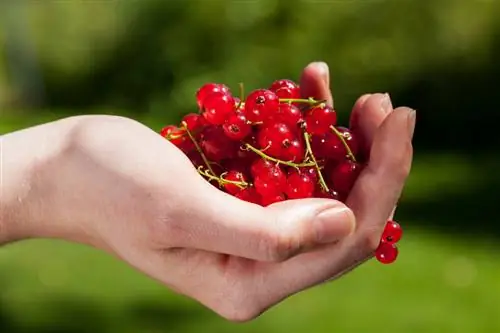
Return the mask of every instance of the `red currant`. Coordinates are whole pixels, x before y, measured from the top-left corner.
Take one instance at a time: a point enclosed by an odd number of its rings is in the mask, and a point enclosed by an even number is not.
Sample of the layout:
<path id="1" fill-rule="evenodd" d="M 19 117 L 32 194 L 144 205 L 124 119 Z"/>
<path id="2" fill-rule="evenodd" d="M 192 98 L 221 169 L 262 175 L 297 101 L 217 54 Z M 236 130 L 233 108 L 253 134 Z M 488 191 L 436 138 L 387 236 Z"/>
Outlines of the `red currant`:
<path id="1" fill-rule="evenodd" d="M 227 172 L 227 173 L 223 178 L 226 180 L 234 182 L 246 182 L 246 180 L 242 172 L 237 171 L 233 170 L 231 170 Z M 232 183 L 225 183 L 224 185 L 224 189 L 230 194 L 234 195 L 243 190 L 243 188 L 242 187 Z"/>
<path id="2" fill-rule="evenodd" d="M 298 107 L 292 104 L 286 103 L 281 103 L 276 113 L 265 119 L 263 123 L 269 123 L 278 122 L 287 124 L 291 128 L 296 129 L 298 124 L 304 121 L 302 113 Z"/>
<path id="3" fill-rule="evenodd" d="M 262 89 L 258 89 L 250 93 L 246 99 L 244 112 L 247 119 L 253 123 L 257 122 L 261 122 L 273 114 L 278 110 L 279 104 L 279 99 L 277 95 L 273 92 L 269 90 Z"/>
<path id="4" fill-rule="evenodd" d="M 216 92 L 230 93 L 230 89 L 226 86 L 223 84 L 212 83 L 208 83 L 204 85 L 197 91 L 196 96 L 198 106 L 201 110 L 203 107 L 205 98 L 209 95 Z"/>
<path id="5" fill-rule="evenodd" d="M 323 190 L 319 185 L 314 195 L 314 197 L 319 198 L 331 199 L 336 200 L 340 200 L 340 196 L 339 195 L 335 190 L 331 189 L 327 192 Z"/>
<path id="6" fill-rule="evenodd" d="M 248 187 L 239 192 L 235 194 L 235 198 L 236 197 L 247 202 L 253 203 L 256 204 L 261 204 L 261 200 L 260 196 L 257 192 L 254 187 Z"/>
<path id="7" fill-rule="evenodd" d="M 164 127 L 163 127 L 160 132 L 160 135 L 165 138 L 169 139 L 169 135 L 175 130 L 177 130 L 177 126 L 172 125 L 168 125 Z"/>
<path id="8" fill-rule="evenodd" d="M 375 253 L 376 259 L 380 262 L 384 264 L 390 264 L 394 262 L 397 258 L 399 253 L 398 249 L 395 244 L 382 243 L 381 242 L 379 246 L 376 250 Z"/>
<path id="9" fill-rule="evenodd" d="M 308 175 L 304 173 L 300 173 L 296 171 L 292 171 L 288 176 L 287 181 L 287 187 L 285 192 L 289 199 L 295 199 L 308 198 L 313 196 L 315 185 L 312 179 Z"/>
<path id="10" fill-rule="evenodd" d="M 280 202 L 285 200 L 285 197 L 281 194 L 277 194 L 279 195 L 275 195 L 264 197 L 263 196 L 261 200 L 262 206 L 268 206 L 275 203 Z"/>
<path id="11" fill-rule="evenodd" d="M 198 131 L 206 125 L 206 121 L 205 120 L 200 114 L 191 113 L 186 115 L 182 118 L 182 123 L 184 123 L 188 130 L 192 132 Z"/>
<path id="12" fill-rule="evenodd" d="M 361 166 L 357 163 L 350 160 L 345 160 L 335 167 L 332 171 L 331 180 L 335 189 L 340 193 L 345 194 L 349 192 L 352 188 L 361 170 Z"/>
<path id="13" fill-rule="evenodd" d="M 211 126 L 205 128 L 200 135 L 200 144 L 201 148 L 206 156 L 209 160 L 214 162 L 218 162 L 224 159 L 230 159 L 235 157 L 239 149 L 239 144 L 226 136 L 222 127 L 218 126 Z"/>
<path id="14" fill-rule="evenodd" d="M 398 242 L 401 238 L 403 233 L 402 229 L 398 223 L 394 221 L 390 220 L 391 221 L 387 221 L 387 223 L 383 232 L 382 237 L 382 242 L 390 244 L 394 244 Z"/>
<path id="15" fill-rule="evenodd" d="M 195 149 L 195 146 L 193 142 L 190 138 L 185 129 L 175 128 L 168 134 L 168 138 L 170 142 L 185 153 L 188 153 Z"/>
<path id="16" fill-rule="evenodd" d="M 290 141 L 283 141 L 282 146 L 279 153 L 279 157 L 284 160 L 292 162 L 299 163 L 303 161 L 305 156 L 305 147 L 303 141 L 298 139 L 294 139 Z"/>
<path id="17" fill-rule="evenodd" d="M 295 135 L 291 130 L 289 126 L 283 123 L 273 123 L 261 128 L 258 134 L 257 138 L 259 146 L 266 154 L 273 157 L 278 158 L 282 157 L 283 153 L 283 149 L 288 147 L 291 145 L 291 141 L 295 139 Z"/>
<path id="18" fill-rule="evenodd" d="M 243 113 L 237 113 L 233 114 L 227 118 L 223 126 L 224 131 L 226 135 L 231 139 L 236 140 L 242 140 L 251 133 L 252 128 L 251 127 Z"/>
<path id="19" fill-rule="evenodd" d="M 290 80 L 286 79 L 281 79 L 273 82 L 270 87 L 269 90 L 275 92 L 278 97 L 282 99 L 299 99 L 300 97 L 300 89 L 298 85 L 294 82 Z"/>
<path id="20" fill-rule="evenodd" d="M 257 177 L 255 178 L 254 179 L 254 184 L 256 191 L 260 194 L 262 198 L 266 198 L 280 195 L 282 192 L 279 186 L 276 182 L 271 179 L 263 177 Z"/>
<path id="21" fill-rule="evenodd" d="M 215 125 L 220 125 L 224 123 L 226 119 L 235 109 L 233 97 L 229 94 L 224 92 L 216 92 L 207 96 L 204 101 L 204 109 L 203 115 L 208 123 Z"/>
<path id="22" fill-rule="evenodd" d="M 308 133 L 315 135 L 322 135 L 330 131 L 330 126 L 336 125 L 337 117 L 336 113 L 333 108 L 325 104 L 323 104 L 313 107 L 307 111 L 305 118 Z"/>

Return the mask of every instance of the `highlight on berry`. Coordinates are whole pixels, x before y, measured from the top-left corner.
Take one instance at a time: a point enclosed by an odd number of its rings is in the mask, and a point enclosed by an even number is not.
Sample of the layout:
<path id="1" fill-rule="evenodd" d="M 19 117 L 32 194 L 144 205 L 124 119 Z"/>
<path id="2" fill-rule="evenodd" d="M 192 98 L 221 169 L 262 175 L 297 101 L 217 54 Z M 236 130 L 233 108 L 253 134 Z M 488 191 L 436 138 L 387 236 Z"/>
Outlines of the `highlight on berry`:
<path id="1" fill-rule="evenodd" d="M 287 79 L 275 80 L 267 89 L 255 89 L 245 96 L 244 87 L 240 84 L 239 95 L 235 96 L 227 85 L 219 83 L 206 83 L 195 94 L 198 111 L 185 115 L 178 126 L 167 125 L 159 133 L 187 155 L 200 174 L 215 187 L 244 201 L 263 206 L 286 200 L 308 198 L 329 198 L 344 202 L 365 165 L 356 133 L 347 127 L 337 125 L 337 111 L 323 100 L 301 96 L 299 84 Z M 390 220 L 374 257 L 382 263 L 390 263 L 396 260 L 398 253 L 395 245 L 401 236 L 401 231 Z"/>

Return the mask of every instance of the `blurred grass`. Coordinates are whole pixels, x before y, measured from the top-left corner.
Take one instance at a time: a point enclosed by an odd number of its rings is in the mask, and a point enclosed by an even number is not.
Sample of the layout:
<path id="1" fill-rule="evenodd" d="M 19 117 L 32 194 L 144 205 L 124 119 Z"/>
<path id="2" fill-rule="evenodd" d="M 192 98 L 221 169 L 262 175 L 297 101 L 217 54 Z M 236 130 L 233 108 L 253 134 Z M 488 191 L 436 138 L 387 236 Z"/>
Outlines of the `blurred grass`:
<path id="1" fill-rule="evenodd" d="M 336 282 L 312 289 L 290 298 L 252 323 L 242 324 L 228 323 L 194 301 L 173 293 L 114 258 L 90 248 L 57 241 L 39 240 L 20 243 L 0 249 L 0 332 L 11 333 L 67 332 L 81 333 L 202 332 L 224 333 L 229 332 L 339 332 L 351 333 L 393 332 L 466 333 L 494 332 L 500 330 L 500 318 L 496 315 L 500 302 L 499 265 L 500 253 L 494 239 L 466 238 L 422 228 L 414 217 L 423 215 L 411 213 L 408 219 L 401 220 L 405 233 L 398 262 L 390 266 L 382 266 L 373 260 Z M 453 155 L 417 155 L 412 172 L 400 206 L 401 215 L 406 216 L 406 207 L 412 205 L 423 210 L 427 199 L 445 197 L 464 192 L 475 193 L 475 187 L 482 185 L 483 175 L 472 172 L 477 162 Z M 9 117 L 4 117 L 0 126 L 0 133 L 60 118 L 61 112 L 39 112 L 36 117 L 26 118 L 22 112 L 11 112 Z M 153 128 L 162 126 L 157 120 L 143 119 L 144 123 Z M 436 226 L 442 221 L 431 216 L 424 226 Z M 448 220 L 455 219 L 458 213 L 448 210 Z M 107 111 L 94 113 L 123 113 Z"/>

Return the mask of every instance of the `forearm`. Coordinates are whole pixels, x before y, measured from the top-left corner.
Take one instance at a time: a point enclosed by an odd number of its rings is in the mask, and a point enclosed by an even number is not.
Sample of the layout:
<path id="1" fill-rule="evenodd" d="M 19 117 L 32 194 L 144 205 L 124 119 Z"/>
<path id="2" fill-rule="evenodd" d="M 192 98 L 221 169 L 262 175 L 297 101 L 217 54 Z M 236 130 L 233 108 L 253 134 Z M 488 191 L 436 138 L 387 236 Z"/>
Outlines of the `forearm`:
<path id="1" fill-rule="evenodd" d="M 57 178 L 57 170 L 52 168 L 65 153 L 70 143 L 68 136 L 77 121 L 73 117 L 63 120 L 42 125 L 11 133 L 0 137 L 0 170 L 1 174 L 0 191 L 0 244 L 11 242 L 27 238 L 42 237 L 51 237 L 53 233 L 57 233 L 51 213 L 57 210 L 57 202 L 51 202 L 51 194 L 50 177 Z"/>

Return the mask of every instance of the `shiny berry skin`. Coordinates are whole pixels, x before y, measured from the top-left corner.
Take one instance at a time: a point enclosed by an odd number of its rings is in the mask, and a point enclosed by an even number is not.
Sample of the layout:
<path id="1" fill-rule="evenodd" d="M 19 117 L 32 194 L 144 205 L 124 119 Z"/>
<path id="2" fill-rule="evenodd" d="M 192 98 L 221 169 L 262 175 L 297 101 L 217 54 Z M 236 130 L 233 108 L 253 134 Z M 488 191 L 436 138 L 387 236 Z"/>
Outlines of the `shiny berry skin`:
<path id="1" fill-rule="evenodd" d="M 252 129 L 250 124 L 248 123 L 246 118 L 243 113 L 237 112 L 239 113 L 234 113 L 227 118 L 223 126 L 224 131 L 227 137 L 233 140 L 242 140 L 250 134 Z"/>
<path id="2" fill-rule="evenodd" d="M 194 132 L 199 130 L 205 126 L 207 124 L 204 118 L 199 114 L 192 113 L 185 115 L 182 120 L 182 123 L 186 126 L 189 131 Z"/>
<path id="3" fill-rule="evenodd" d="M 335 190 L 331 189 L 330 188 L 328 192 L 326 192 L 318 185 L 314 195 L 315 198 L 323 198 L 327 199 L 340 200 L 340 198 L 339 194 Z"/>
<path id="4" fill-rule="evenodd" d="M 265 173 L 271 172 L 272 168 L 276 168 L 276 164 L 268 160 L 261 158 L 259 158 L 252 164 L 251 169 L 251 173 L 253 177 L 257 177 Z M 284 173 L 283 176 L 284 178 Z"/>
<path id="5" fill-rule="evenodd" d="M 314 135 L 311 140 L 311 145 L 313 152 L 317 158 L 321 159 L 326 158 L 333 161 L 339 161 L 345 159 L 347 155 L 347 151 L 341 140 L 336 133 L 328 132 L 320 136 Z M 337 127 L 338 130 L 349 147 L 353 155 L 357 155 L 359 151 L 359 146 L 355 136 L 347 129 L 342 127 Z"/>
<path id="6" fill-rule="evenodd" d="M 195 149 L 195 146 L 193 142 L 188 135 L 185 129 L 175 128 L 168 134 L 168 138 L 170 142 L 185 153 L 189 153 Z"/>
<path id="7" fill-rule="evenodd" d="M 244 113 L 248 120 L 253 123 L 257 122 L 261 122 L 273 114 L 278 110 L 279 104 L 279 99 L 277 95 L 273 92 L 269 90 L 263 89 L 259 89 L 250 93 L 246 99 L 245 104 L 245 108 Z"/>
<path id="8" fill-rule="evenodd" d="M 212 83 L 208 83 L 204 85 L 197 91 L 196 96 L 197 103 L 199 108 L 203 109 L 204 102 L 205 98 L 213 93 L 220 92 L 230 94 L 230 90 L 227 86 L 223 84 Z"/>
<path id="9" fill-rule="evenodd" d="M 258 144 L 261 150 L 262 150 L 268 155 L 277 158 L 281 158 L 283 155 L 283 149 L 289 147 L 291 143 L 290 142 L 295 139 L 295 135 L 288 125 L 281 123 L 273 123 L 263 127 L 262 127 L 258 133 L 257 138 Z"/>
<path id="10" fill-rule="evenodd" d="M 216 92 L 207 96 L 204 101 L 203 108 L 203 115 L 208 123 L 214 125 L 222 125 L 229 116 L 235 109 L 233 97 L 230 94 L 222 92 Z"/>
<path id="11" fill-rule="evenodd" d="M 233 170 L 229 170 L 224 176 L 223 179 L 234 182 L 246 182 L 245 176 L 244 176 L 242 172 L 237 171 Z M 229 183 L 224 183 L 224 189 L 230 194 L 234 195 L 243 190 L 243 187 L 241 187 L 235 184 Z"/>
<path id="12" fill-rule="evenodd" d="M 299 123 L 303 122 L 304 120 L 302 113 L 298 107 L 292 104 L 286 103 L 280 103 L 277 111 L 264 120 L 265 125 L 273 122 L 284 123 L 291 127 L 291 128 L 296 129 Z"/>
<path id="13" fill-rule="evenodd" d="M 250 203 L 259 204 L 260 206 L 261 202 L 261 198 L 259 194 L 257 192 L 254 187 L 248 187 L 239 192 L 235 194 L 235 197 Z"/>
<path id="14" fill-rule="evenodd" d="M 336 113 L 333 108 L 324 104 L 322 104 L 317 106 L 313 107 L 306 112 L 305 119 L 306 124 L 308 133 L 315 135 L 322 135 L 330 131 L 330 126 L 336 125 L 337 119 Z"/>
<path id="15" fill-rule="evenodd" d="M 288 176 L 287 181 L 286 196 L 287 194 L 288 199 L 295 199 L 308 198 L 312 197 L 315 189 L 315 185 L 312 179 L 304 173 L 300 173 L 296 171 L 292 171 Z"/>
<path id="16" fill-rule="evenodd" d="M 256 190 L 260 195 L 263 198 L 267 198 L 276 196 L 281 195 L 282 191 L 278 183 L 269 178 L 263 177 L 257 177 L 255 178 L 254 179 L 254 185 Z"/>
<path id="17" fill-rule="evenodd" d="M 311 167 L 301 167 L 299 170 L 300 173 L 305 174 L 316 184 L 318 181 L 318 174 L 316 168 L 313 166 L 309 166 Z"/>
<path id="18" fill-rule="evenodd" d="M 172 125 L 168 125 L 164 127 L 163 127 L 160 132 L 160 135 L 165 138 L 169 139 L 169 136 L 173 131 L 178 129 L 177 126 Z"/>
<path id="19" fill-rule="evenodd" d="M 294 139 L 290 141 L 284 141 L 281 148 L 279 153 L 279 157 L 283 160 L 291 162 L 299 163 L 304 160 L 306 150 L 305 145 L 302 140 Z"/>
<path id="20" fill-rule="evenodd" d="M 402 237 L 403 232 L 401 227 L 397 222 L 390 220 L 388 220 L 383 232 L 382 237 L 382 242 L 390 244 L 394 244 L 398 242 L 399 242 Z"/>
<path id="21" fill-rule="evenodd" d="M 285 201 L 285 196 L 284 198 L 283 194 L 278 194 L 280 195 L 275 195 L 266 197 L 262 197 L 261 202 L 262 206 L 268 206 L 275 203 L 283 201 Z"/>
<path id="22" fill-rule="evenodd" d="M 200 135 L 200 140 L 199 142 L 202 150 L 208 159 L 212 162 L 219 162 L 224 159 L 230 159 L 235 157 L 239 149 L 239 143 L 230 139 L 226 136 L 222 127 L 218 126 L 210 126 L 205 128 L 204 128 Z"/>
<path id="23" fill-rule="evenodd" d="M 384 243 L 380 243 L 378 248 L 377 248 L 375 252 L 375 256 L 378 261 L 383 264 L 390 264 L 394 262 L 397 258 L 398 257 L 399 251 L 395 244 Z"/>
<path id="24" fill-rule="evenodd" d="M 281 79 L 273 82 L 268 90 L 275 92 L 277 96 L 281 99 L 300 99 L 300 89 L 298 85 L 294 82 L 290 80 L 286 79 Z"/>
<path id="25" fill-rule="evenodd" d="M 361 171 L 361 165 L 357 163 L 350 160 L 345 160 L 336 166 L 332 171 L 330 176 L 333 186 L 336 190 L 342 194 L 346 194 L 349 193 Z"/>

